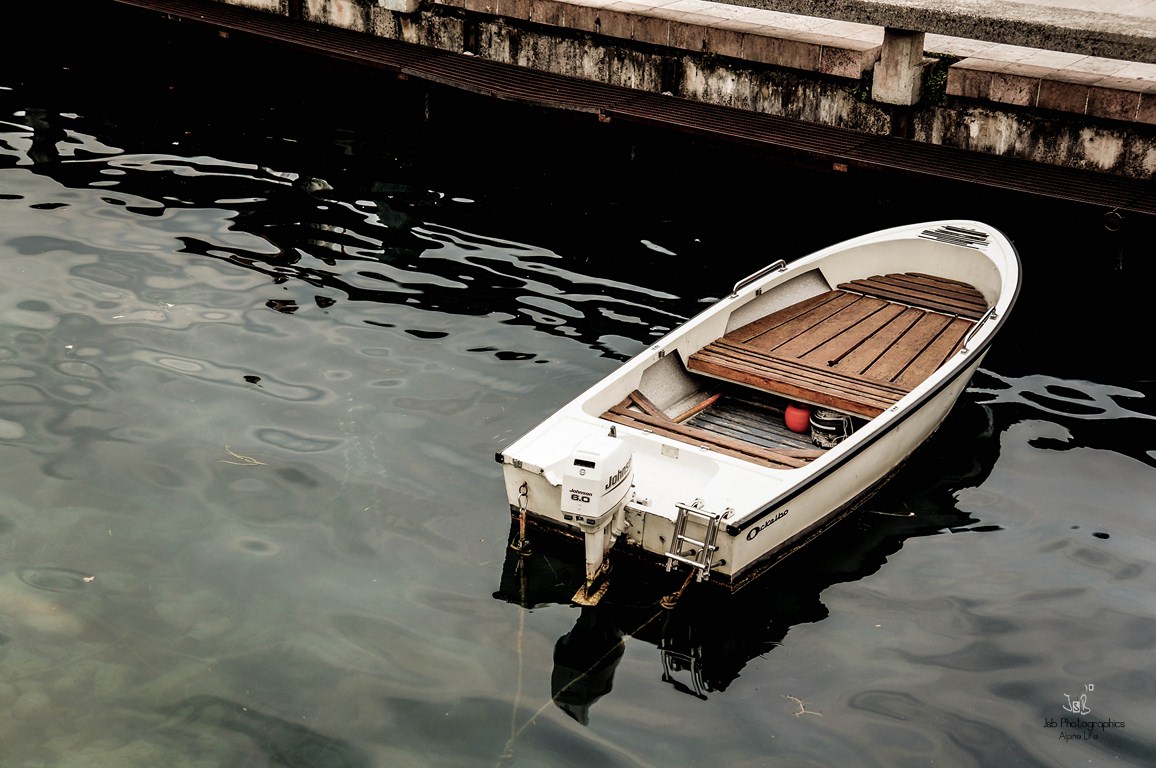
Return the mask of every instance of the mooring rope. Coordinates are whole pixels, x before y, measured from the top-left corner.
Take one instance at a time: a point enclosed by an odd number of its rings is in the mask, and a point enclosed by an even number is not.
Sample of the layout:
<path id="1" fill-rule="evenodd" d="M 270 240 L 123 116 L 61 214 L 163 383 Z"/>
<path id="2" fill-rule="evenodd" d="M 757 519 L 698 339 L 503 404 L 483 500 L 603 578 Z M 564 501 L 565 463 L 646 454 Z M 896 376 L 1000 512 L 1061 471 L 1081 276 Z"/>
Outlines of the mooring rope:
<path id="1" fill-rule="evenodd" d="M 682 585 L 673 593 L 662 598 L 660 602 L 661 607 L 667 610 L 671 609 L 675 606 L 690 583 L 695 574 L 694 568 L 691 568 L 688 572 L 687 576 Z"/>
<path id="2" fill-rule="evenodd" d="M 519 675 L 518 690 L 514 710 L 514 719 L 510 738 L 507 742 L 498 764 L 499 768 L 508 764 L 507 760 L 512 760 L 514 756 L 513 751 L 515 742 L 527 728 L 534 724 L 535 720 L 555 703 L 558 697 L 599 667 L 603 661 L 613 654 L 618 646 L 614 646 L 593 662 L 588 668 L 561 687 L 519 727 L 516 726 L 517 719 L 516 715 L 521 691 L 521 640 L 519 636 Z M 666 612 L 667 608 L 660 608 L 651 616 L 627 634 L 632 636 L 641 632 L 651 623 Z M 524 624 L 520 622 L 520 631 Z"/>
<path id="3" fill-rule="evenodd" d="M 519 615 L 515 646 L 517 658 L 516 686 L 511 716 L 510 736 L 506 743 L 498 763 L 499 768 L 514 758 L 513 748 L 516 740 L 523 729 L 518 729 L 518 714 L 521 704 L 524 674 L 524 660 L 523 647 L 527 609 L 525 603 L 527 588 L 527 579 L 524 559 L 518 563 L 519 575 Z"/>
<path id="4" fill-rule="evenodd" d="M 525 629 L 525 602 L 526 576 L 525 569 L 520 567 L 520 588 L 522 592 L 522 609 L 519 614 L 519 624 L 516 645 L 518 661 L 517 683 L 511 725 L 511 734 L 499 759 L 498 768 L 508 765 L 514 757 L 514 747 L 517 740 L 527 728 L 572 686 L 589 675 L 616 651 L 617 645 L 613 646 L 589 665 L 587 669 L 577 675 L 560 688 L 519 727 L 517 723 L 517 713 L 520 706 L 523 681 L 523 637 Z M 632 631 L 624 633 L 629 636 L 636 636 L 659 617 L 669 612 L 676 604 L 695 576 L 693 567 L 683 583 L 673 594 L 664 597 L 657 603 L 658 609 Z"/>
<path id="5" fill-rule="evenodd" d="M 524 557 L 530 553 L 530 548 L 529 543 L 526 538 L 526 525 L 528 510 L 528 484 L 524 481 L 519 488 L 518 506 L 519 508 L 519 533 L 518 537 L 515 541 L 510 543 L 510 548 Z"/>

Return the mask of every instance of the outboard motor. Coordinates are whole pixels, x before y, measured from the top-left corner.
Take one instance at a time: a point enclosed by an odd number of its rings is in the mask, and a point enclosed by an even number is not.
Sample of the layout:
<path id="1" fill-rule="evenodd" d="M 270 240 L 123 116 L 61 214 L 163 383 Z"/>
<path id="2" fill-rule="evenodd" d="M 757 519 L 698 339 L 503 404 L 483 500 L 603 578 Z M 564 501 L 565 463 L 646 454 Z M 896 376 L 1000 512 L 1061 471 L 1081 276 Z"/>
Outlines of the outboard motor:
<path id="1" fill-rule="evenodd" d="M 581 440 L 566 461 L 563 471 L 561 494 L 561 510 L 564 521 L 577 525 L 584 532 L 587 585 L 591 584 L 602 567 L 605 555 L 622 529 L 623 517 L 620 513 L 633 483 L 632 451 L 625 441 L 609 435 L 591 435 Z"/>

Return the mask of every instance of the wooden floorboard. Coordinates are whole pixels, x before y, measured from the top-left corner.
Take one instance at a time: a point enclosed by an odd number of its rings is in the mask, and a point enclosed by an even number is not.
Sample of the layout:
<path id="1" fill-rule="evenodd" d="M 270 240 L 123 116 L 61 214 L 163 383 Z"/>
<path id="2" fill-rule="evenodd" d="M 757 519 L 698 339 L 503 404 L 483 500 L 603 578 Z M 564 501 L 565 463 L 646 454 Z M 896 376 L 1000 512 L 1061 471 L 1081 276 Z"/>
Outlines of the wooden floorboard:
<path id="1" fill-rule="evenodd" d="M 880 275 L 839 285 L 838 289 L 812 297 L 734 330 L 690 356 L 690 370 L 822 406 L 869 418 L 881 413 L 928 376 L 958 351 L 971 328 L 987 309 L 981 293 L 968 284 L 918 273 Z"/>
<path id="2" fill-rule="evenodd" d="M 688 423 L 693 426 L 744 440 L 776 450 L 799 449 L 811 454 L 816 451 L 809 432 L 795 433 L 788 429 L 785 422 L 785 402 L 781 401 L 777 405 L 760 403 L 750 399 L 729 395 L 693 417 Z"/>
<path id="3" fill-rule="evenodd" d="M 777 468 L 795 468 L 803 466 L 810 460 L 823 453 L 821 449 L 771 445 L 765 436 L 753 441 L 747 437 L 730 432 L 720 432 L 709 429 L 709 425 L 680 423 L 667 416 L 643 395 L 636 390 L 623 401 L 602 414 L 602 418 L 617 423 L 669 436 L 689 445 L 706 447 L 721 453 L 759 462 Z"/>

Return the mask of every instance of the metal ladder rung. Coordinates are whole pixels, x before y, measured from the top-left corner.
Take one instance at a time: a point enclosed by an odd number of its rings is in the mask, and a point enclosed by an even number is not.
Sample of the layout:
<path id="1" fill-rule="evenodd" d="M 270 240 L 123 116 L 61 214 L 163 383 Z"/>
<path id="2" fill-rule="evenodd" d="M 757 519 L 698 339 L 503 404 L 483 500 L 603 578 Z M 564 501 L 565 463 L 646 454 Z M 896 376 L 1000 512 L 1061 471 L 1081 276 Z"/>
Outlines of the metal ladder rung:
<path id="1" fill-rule="evenodd" d="M 668 553 L 667 557 L 674 560 L 697 567 L 701 567 L 700 563 L 695 559 L 689 558 L 681 555 Z"/>
<path id="2" fill-rule="evenodd" d="M 675 521 L 675 528 L 667 554 L 666 568 L 669 572 L 675 562 L 685 563 L 698 570 L 697 580 L 701 581 L 708 578 L 712 564 L 714 553 L 719 549 L 714 543 L 717 536 L 721 519 L 721 515 L 703 509 L 701 500 L 696 500 L 694 504 L 689 505 L 677 503 L 678 514 Z M 705 533 L 703 540 L 697 540 L 685 534 L 686 528 L 692 517 L 704 527 Z M 687 553 L 683 548 L 684 543 L 698 548 Z"/>

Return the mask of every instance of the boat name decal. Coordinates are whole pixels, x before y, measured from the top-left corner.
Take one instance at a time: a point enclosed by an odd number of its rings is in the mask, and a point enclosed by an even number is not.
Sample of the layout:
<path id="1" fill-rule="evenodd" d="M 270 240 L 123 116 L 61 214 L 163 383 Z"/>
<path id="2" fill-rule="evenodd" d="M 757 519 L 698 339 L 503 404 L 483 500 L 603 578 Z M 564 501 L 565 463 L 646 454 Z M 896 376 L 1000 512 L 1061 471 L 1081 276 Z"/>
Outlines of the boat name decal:
<path id="1" fill-rule="evenodd" d="M 620 484 L 625 479 L 630 475 L 632 464 L 632 455 L 621 469 L 608 479 L 604 491 L 604 495 Z"/>
<path id="2" fill-rule="evenodd" d="M 778 513 L 759 525 L 751 529 L 746 536 L 746 540 L 753 540 L 760 532 L 788 514 L 788 510 L 783 510 Z"/>

